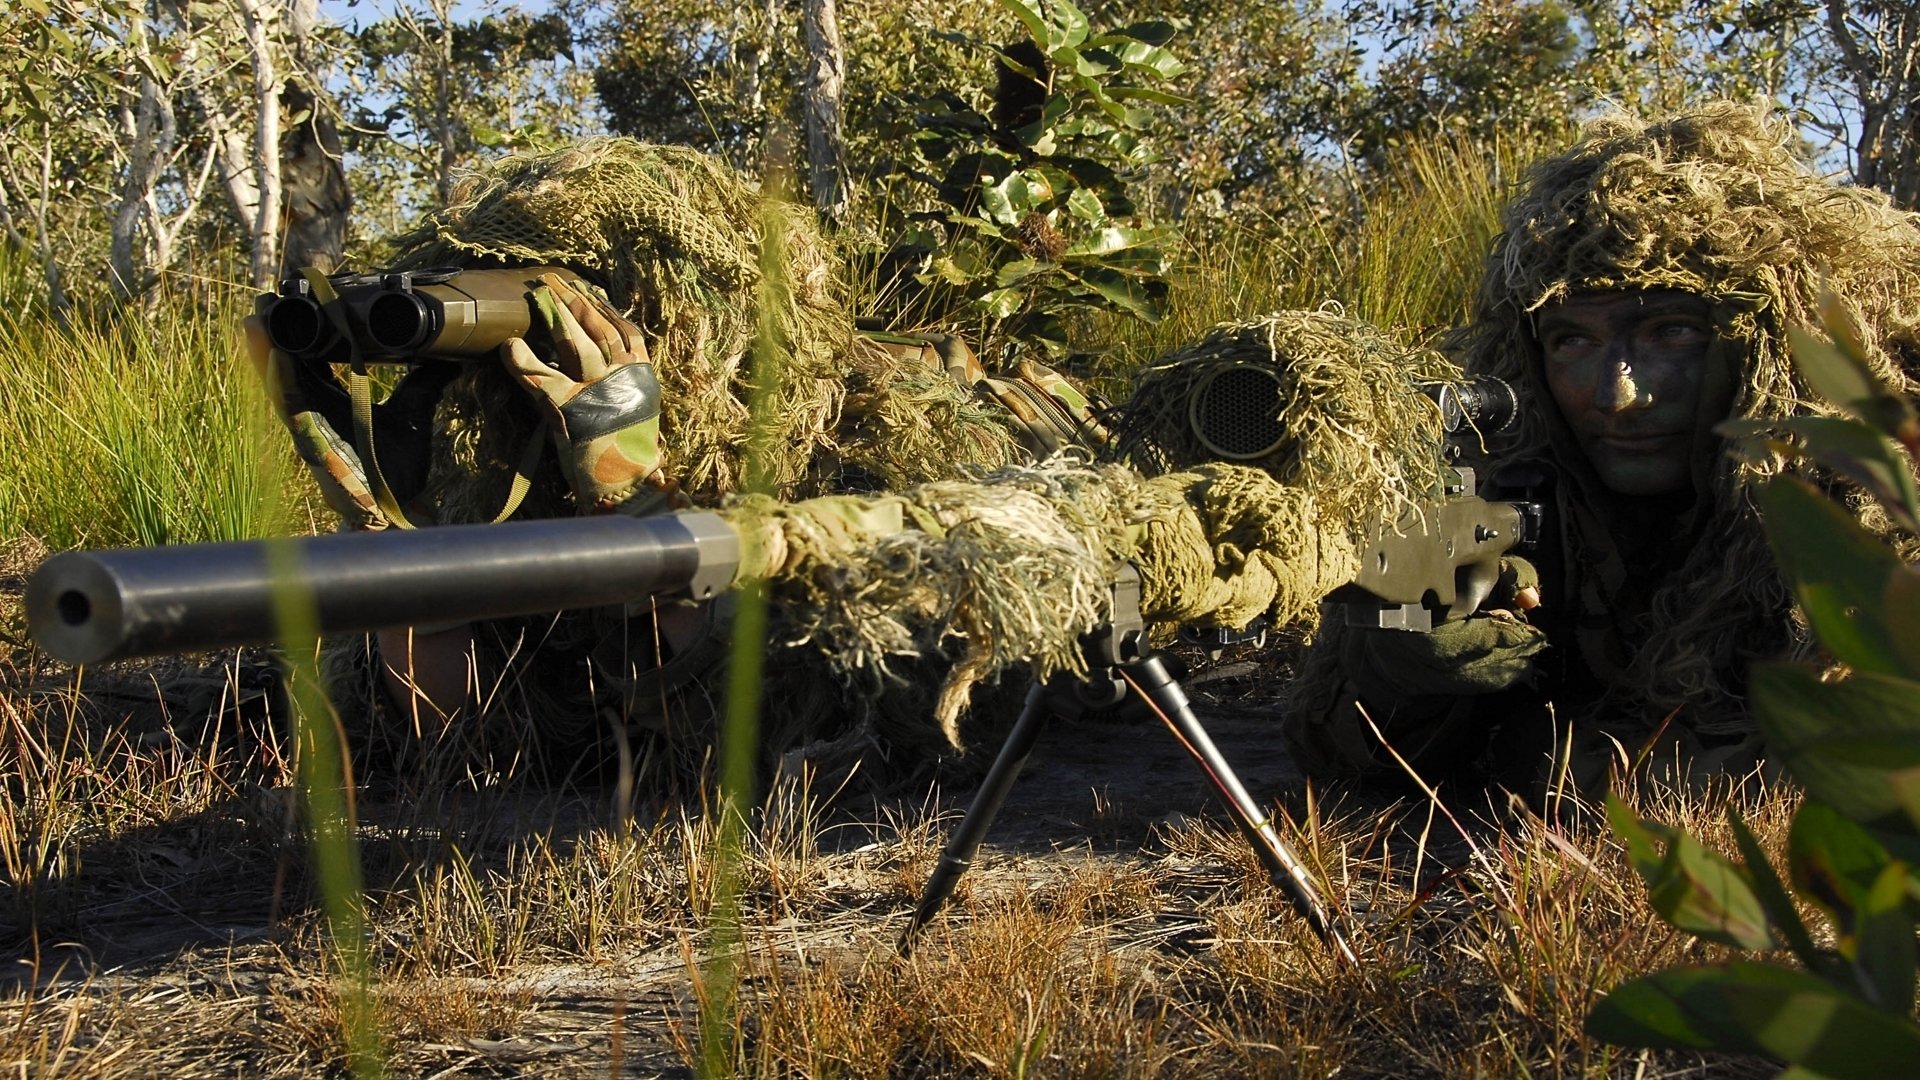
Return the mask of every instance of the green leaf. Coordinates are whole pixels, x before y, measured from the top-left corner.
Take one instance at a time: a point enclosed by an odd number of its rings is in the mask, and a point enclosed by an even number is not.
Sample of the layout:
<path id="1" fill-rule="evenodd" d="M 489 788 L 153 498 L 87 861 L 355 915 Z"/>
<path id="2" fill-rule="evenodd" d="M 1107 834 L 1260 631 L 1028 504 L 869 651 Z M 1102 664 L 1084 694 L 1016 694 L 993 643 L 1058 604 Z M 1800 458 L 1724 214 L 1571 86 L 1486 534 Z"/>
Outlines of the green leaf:
<path id="1" fill-rule="evenodd" d="M 1026 209 L 1025 203 L 1016 207 L 1013 188 L 1018 182 L 1018 174 L 1012 174 L 995 183 L 983 178 L 980 185 L 979 208 L 992 220 L 1003 225 L 1011 225 L 1017 221 L 1020 213 Z M 1019 195 L 1025 197 L 1024 185 L 1020 185 Z"/>
<path id="2" fill-rule="evenodd" d="M 1003 264 L 996 273 L 994 278 L 996 285 L 1003 289 L 1016 285 L 1037 274 L 1045 272 L 1054 268 L 1053 264 L 1040 262 L 1032 259 L 1020 259 Z"/>
<path id="3" fill-rule="evenodd" d="M 1000 6 L 1010 12 L 1024 24 L 1032 41 L 1041 46 L 1043 51 L 1048 51 L 1049 39 L 1049 23 L 1043 11 L 1035 5 L 1024 0 L 999 0 Z"/>
<path id="4" fill-rule="evenodd" d="M 1920 684 L 1901 678 L 1862 673 L 1838 682 L 1825 682 L 1815 668 L 1791 663 L 1757 664 L 1750 677 L 1753 714 L 1770 752 L 1809 793 L 1855 821 L 1876 822 L 1907 809 L 1893 779 L 1904 771 L 1920 768 Z"/>
<path id="5" fill-rule="evenodd" d="M 1103 223 L 1106 219 L 1106 213 L 1098 196 L 1093 192 L 1084 188 L 1075 188 L 1069 195 L 1065 204 L 1069 212 L 1074 218 L 1094 224 Z"/>
<path id="6" fill-rule="evenodd" d="M 1606 996 L 1587 1017 L 1585 1028 L 1590 1037 L 1619 1045 L 1673 1049 L 1707 1049 L 1768 1055 L 1834 1080 L 1872 1080 L 1909 1074 L 1920 1057 L 1920 1029 L 1910 1019 L 1877 1011 L 1811 974 L 1754 962 L 1736 962 L 1724 966 L 1675 968 L 1625 982 Z"/>
<path id="7" fill-rule="evenodd" d="M 1861 421 L 1829 417 L 1803 416 L 1776 420 L 1730 421 L 1718 426 L 1715 430 L 1732 438 L 1782 431 L 1798 436 L 1803 454 L 1854 481 L 1889 509 L 1903 527 L 1920 533 L 1920 496 L 1913 477 L 1913 464 L 1888 437 Z"/>
<path id="8" fill-rule="evenodd" d="M 1902 565 L 1889 575 L 1883 595 L 1882 609 L 1893 641 L 1905 670 L 1920 673 L 1920 568 Z"/>
<path id="9" fill-rule="evenodd" d="M 1017 287 L 994 289 L 978 297 L 975 302 L 989 317 L 1003 319 L 1010 317 L 1020 309 L 1026 297 L 1025 291 Z"/>
<path id="10" fill-rule="evenodd" d="M 1859 825 L 1842 815 L 1837 809 L 1810 799 L 1797 813 L 1789 831 L 1788 852 L 1790 874 L 1798 892 L 1824 911 L 1844 935 L 1851 925 L 1854 912 L 1865 905 L 1870 890 L 1892 860 L 1885 848 Z M 1852 946 L 1844 936 L 1840 944 L 1842 954 L 1853 959 Z"/>
<path id="11" fill-rule="evenodd" d="M 1628 845 L 1630 860 L 1647 885 L 1649 905 L 1668 923 L 1698 937 L 1746 949 L 1766 949 L 1774 945 L 1766 911 L 1739 868 L 1725 858 L 1704 848 L 1688 834 L 1639 819 L 1626 805 L 1611 797 L 1608 802 L 1608 821 Z M 1664 853 L 1656 854 L 1656 841 L 1665 843 Z"/>
<path id="12" fill-rule="evenodd" d="M 1115 271 L 1098 268 L 1089 268 L 1070 271 L 1069 276 L 1084 284 L 1109 306 L 1150 322 L 1157 322 L 1164 316 L 1164 287 L 1154 288 L 1161 283 L 1139 281 Z"/>
<path id="13" fill-rule="evenodd" d="M 1158 230 L 1129 228 L 1115 225 L 1109 225 L 1094 232 L 1069 246 L 1063 254 L 1069 256 L 1098 257 L 1156 243 L 1164 237 Z"/>
<path id="14" fill-rule="evenodd" d="M 1090 47 L 1079 50 L 1075 53 L 1075 61 L 1074 72 L 1079 75 L 1094 78 L 1119 70 L 1124 66 L 1120 58 L 1108 50 Z"/>
<path id="15" fill-rule="evenodd" d="M 1817 968 L 1827 955 L 1815 944 L 1787 888 L 1752 832 L 1730 803 L 1726 811 L 1727 820 L 1742 858 L 1746 874 L 1771 923 L 1778 929 L 1797 958 L 1809 968 Z"/>
<path id="16" fill-rule="evenodd" d="M 1164 20 L 1149 20 L 1132 24 L 1096 37 L 1094 41 L 1098 44 L 1108 44 L 1113 38 L 1124 38 L 1155 46 L 1164 45 L 1174 37 L 1178 28 L 1171 22 Z"/>
<path id="17" fill-rule="evenodd" d="M 1794 582 L 1798 599 L 1820 641 L 1834 656 L 1858 671 L 1897 675 L 1908 672 L 1903 653 L 1886 624 L 1883 606 L 1889 577 L 1901 564 L 1894 554 L 1833 501 L 1796 477 L 1779 477 L 1765 485 L 1758 495 L 1768 537 L 1783 573 Z"/>
<path id="18" fill-rule="evenodd" d="M 1906 904 L 1912 869 L 1897 860 L 1887 865 L 1862 898 L 1853 931 L 1857 946 L 1853 957 L 1861 988 L 1868 1001 L 1881 1009 L 1902 1014 L 1910 1012 L 1914 1003 L 1916 954 L 1914 921 Z"/>
<path id="19" fill-rule="evenodd" d="M 1117 101 L 1143 101 L 1156 104 L 1173 105 L 1183 105 L 1191 103 L 1194 99 L 1184 95 L 1145 87 L 1113 87 L 1109 89 L 1109 96 Z"/>
<path id="20" fill-rule="evenodd" d="M 1850 319 L 1832 294 L 1822 296 L 1823 321 L 1836 340 L 1827 343 L 1800 327 L 1788 328 L 1796 369 L 1817 394 L 1893 437 L 1907 442 L 1918 427 L 1912 405 L 1880 383 L 1862 359 L 1866 352 Z"/>
<path id="21" fill-rule="evenodd" d="M 1161 79 L 1173 79 L 1186 71 L 1186 65 L 1165 49 L 1143 43 L 1131 42 L 1112 47 L 1111 51 L 1118 61 L 1133 71 Z"/>

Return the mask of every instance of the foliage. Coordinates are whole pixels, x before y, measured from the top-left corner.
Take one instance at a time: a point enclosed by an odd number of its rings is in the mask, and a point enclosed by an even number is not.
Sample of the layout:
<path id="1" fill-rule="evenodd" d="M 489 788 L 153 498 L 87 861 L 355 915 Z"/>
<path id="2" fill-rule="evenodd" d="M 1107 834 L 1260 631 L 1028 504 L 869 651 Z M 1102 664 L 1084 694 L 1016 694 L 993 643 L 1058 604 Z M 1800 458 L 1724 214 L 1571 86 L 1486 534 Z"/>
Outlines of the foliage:
<path id="1" fill-rule="evenodd" d="M 565 6 L 534 15 L 515 7 L 457 5 L 450 0 L 405 0 L 380 19 L 348 29 L 338 51 L 345 81 L 346 146 L 355 157 L 350 172 L 360 193 L 361 235 L 377 237 L 397 233 L 427 207 L 446 205 L 460 170 L 486 155 L 553 148 L 599 131 L 598 118 L 588 108 L 590 73 L 576 62 L 572 15 Z"/>
<path id="2" fill-rule="evenodd" d="M 154 544 L 257 537 L 310 526 L 312 514 L 287 512 L 287 477 L 297 475 L 284 434 L 273 425 L 252 368 L 238 360 L 239 293 L 230 291 L 214 302 L 171 288 L 149 316 L 118 321 L 79 313 L 70 327 L 55 326 L 32 311 L 0 303 L 0 355 L 34 360 L 0 365 L 0 442 L 10 448 L 10 465 L 0 476 L 0 537 L 29 536 L 51 546 Z M 0 257 L 0 297 L 20 288 L 27 271 Z"/>
<path id="3" fill-rule="evenodd" d="M 963 38 L 969 49 L 994 57 L 1000 78 L 992 95 L 967 97 L 945 89 L 905 96 L 914 118 L 906 153 L 886 182 L 905 218 L 905 236 L 893 257 L 905 256 L 935 309 L 952 304 L 984 325 L 988 338 L 1026 340 L 1059 354 L 1067 349 L 1065 314 L 1078 309 L 1113 310 L 1151 322 L 1164 316 L 1169 235 L 1149 223 L 1132 192 L 1142 169 L 1158 158 L 1144 134 L 1153 106 L 1180 101 L 1160 86 L 1185 68 L 1165 47 L 1176 31 L 1170 22 L 1143 22 L 1102 34 L 1067 0 L 999 0 L 1020 19 L 1027 38 L 1004 46 Z"/>
<path id="4" fill-rule="evenodd" d="M 1801 479 L 1781 476 L 1760 494 L 1771 543 L 1821 644 L 1851 672 L 1831 681 L 1812 665 L 1782 662 L 1759 666 L 1751 679 L 1755 718 L 1772 751 L 1807 791 L 1789 834 L 1784 881 L 1737 816 L 1729 814 L 1741 861 L 1717 855 L 1683 832 L 1640 819 L 1616 800 L 1608 808 L 1660 915 L 1675 927 L 1706 941 L 1744 950 L 1788 949 L 1805 971 L 1752 960 L 1668 969 L 1625 982 L 1593 1009 L 1586 1028 L 1596 1038 L 1627 1045 L 1759 1053 L 1789 1062 L 1794 1076 L 1847 1078 L 1901 1075 L 1920 1057 L 1920 1024 L 1915 1023 L 1916 918 L 1920 916 L 1920 571 L 1905 563 L 1848 512 Z M 1910 404 L 1876 383 L 1861 360 L 1861 344 L 1836 310 L 1827 312 L 1833 342 L 1796 334 L 1796 364 L 1810 386 L 1852 415 L 1729 425 L 1730 434 L 1773 434 L 1772 451 L 1803 454 L 1833 474 L 1850 478 L 1879 499 L 1890 516 L 1910 531 L 1920 522 L 1911 455 L 1920 449 L 1920 425 Z M 1810 907 L 1829 925 L 1830 935 L 1809 927 L 1800 912 Z"/>

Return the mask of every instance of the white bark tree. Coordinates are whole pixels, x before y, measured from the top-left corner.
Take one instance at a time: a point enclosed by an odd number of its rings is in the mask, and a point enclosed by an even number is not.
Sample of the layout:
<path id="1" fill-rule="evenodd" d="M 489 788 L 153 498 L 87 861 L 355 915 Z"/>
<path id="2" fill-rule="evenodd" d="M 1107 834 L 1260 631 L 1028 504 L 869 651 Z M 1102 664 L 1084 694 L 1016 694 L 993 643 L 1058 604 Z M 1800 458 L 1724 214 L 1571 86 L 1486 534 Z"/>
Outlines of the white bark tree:
<path id="1" fill-rule="evenodd" d="M 1858 127 L 1852 134 L 1853 169 L 1856 182 L 1886 191 L 1902 207 L 1920 210 L 1920 9 L 1907 0 L 1825 0 L 1827 30 L 1839 54 L 1840 73 L 1851 82 Z"/>
<path id="2" fill-rule="evenodd" d="M 834 0 L 806 0 L 804 21 L 808 52 L 808 60 L 804 99 L 804 109 L 808 146 L 809 185 L 815 207 L 828 222 L 843 223 L 848 216 L 851 187 L 846 160 L 842 100 L 846 69 Z"/>

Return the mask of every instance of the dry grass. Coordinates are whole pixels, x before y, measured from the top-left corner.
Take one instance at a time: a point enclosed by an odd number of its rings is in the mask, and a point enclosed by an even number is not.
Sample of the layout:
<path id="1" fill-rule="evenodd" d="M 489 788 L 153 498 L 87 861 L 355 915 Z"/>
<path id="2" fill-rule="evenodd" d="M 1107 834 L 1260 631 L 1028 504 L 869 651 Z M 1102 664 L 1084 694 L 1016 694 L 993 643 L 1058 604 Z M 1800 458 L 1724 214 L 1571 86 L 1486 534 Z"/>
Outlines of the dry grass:
<path id="1" fill-rule="evenodd" d="M 1427 803 L 1292 804 L 1295 845 L 1317 863 L 1364 959 L 1357 969 L 1335 963 L 1224 825 L 1178 814 L 1147 819 L 1094 794 L 1052 831 L 1067 848 L 995 848 L 904 960 L 895 941 L 952 820 L 932 798 L 829 811 L 790 788 L 771 797 L 745 828 L 737 1022 L 719 1056 L 737 1074 L 776 1076 L 1277 1076 L 1764 1075 L 1759 1064 L 1623 1054 L 1583 1039 L 1579 1022 L 1598 995 L 1623 976 L 1683 959 L 1697 946 L 1660 928 L 1616 845 L 1602 832 L 1529 818 L 1461 830 Z M 83 685 L 21 653 L 5 671 L 0 707 L 1 946 L 21 958 L 0 992 L 0 1070 L 18 1076 L 321 1075 L 347 1071 L 342 988 L 290 806 L 292 780 L 271 721 L 276 695 L 251 662 L 90 673 Z M 696 1014 L 717 993 L 707 955 L 718 829 L 700 807 L 659 805 L 616 816 L 603 790 L 545 790 L 510 780 L 489 790 L 451 782 L 361 802 L 375 980 L 372 1004 L 391 1075 L 693 1075 L 702 1058 Z M 1729 846 L 1716 797 L 1639 791 L 1640 808 Z M 1769 844 L 1782 843 L 1793 797 L 1743 795 L 1740 806 Z"/>

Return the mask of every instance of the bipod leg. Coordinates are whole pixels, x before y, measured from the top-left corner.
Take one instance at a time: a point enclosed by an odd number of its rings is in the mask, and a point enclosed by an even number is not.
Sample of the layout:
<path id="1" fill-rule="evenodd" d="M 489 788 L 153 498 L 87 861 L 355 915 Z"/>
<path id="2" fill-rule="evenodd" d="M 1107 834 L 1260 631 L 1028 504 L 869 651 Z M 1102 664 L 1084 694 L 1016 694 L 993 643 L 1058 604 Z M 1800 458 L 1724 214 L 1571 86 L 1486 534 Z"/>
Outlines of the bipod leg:
<path id="1" fill-rule="evenodd" d="M 1037 680 L 1028 692 L 1023 709 L 959 825 L 950 836 L 937 865 L 923 889 L 914 913 L 899 942 L 899 954 L 909 956 L 915 935 L 942 907 L 967 869 L 1035 745 L 1048 713 L 1048 689 Z"/>
<path id="2" fill-rule="evenodd" d="M 1193 711 L 1189 699 L 1157 654 L 1120 666 L 1121 678 L 1148 703 L 1197 761 L 1275 884 L 1282 889 L 1318 934 L 1347 962 L 1358 963 L 1355 954 L 1336 928 L 1304 865 L 1297 859 L 1280 838 L 1270 818 L 1250 796 Z"/>

